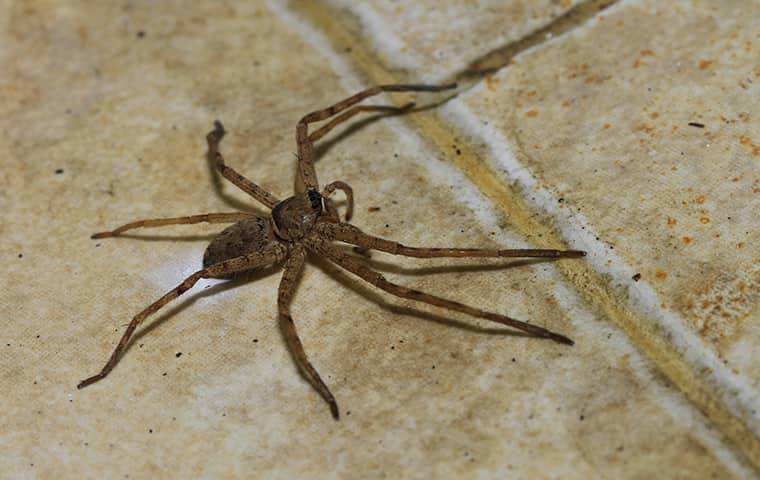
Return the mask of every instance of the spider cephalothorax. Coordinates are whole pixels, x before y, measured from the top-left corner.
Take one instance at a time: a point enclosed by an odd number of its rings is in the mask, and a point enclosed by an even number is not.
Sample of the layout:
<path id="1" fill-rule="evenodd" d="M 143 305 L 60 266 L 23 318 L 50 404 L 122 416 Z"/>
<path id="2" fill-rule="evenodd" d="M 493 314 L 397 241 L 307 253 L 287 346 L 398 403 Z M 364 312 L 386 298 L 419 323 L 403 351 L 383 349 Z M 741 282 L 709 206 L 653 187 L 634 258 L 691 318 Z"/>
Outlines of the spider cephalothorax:
<path id="1" fill-rule="evenodd" d="M 275 233 L 282 239 L 288 241 L 294 241 L 302 238 L 311 233 L 318 218 L 322 211 L 322 197 L 316 190 L 308 190 L 305 194 L 295 195 L 277 204 L 272 210 L 272 216 Z"/>
<path id="2" fill-rule="evenodd" d="M 209 151 L 217 169 L 226 179 L 272 210 L 270 217 L 243 213 L 214 213 L 172 218 L 142 220 L 129 223 L 111 231 L 94 234 L 93 238 L 113 237 L 134 228 L 207 222 L 212 223 L 234 223 L 214 238 L 207 248 L 203 260 L 203 269 L 197 271 L 133 318 L 105 366 L 99 373 L 80 382 L 77 388 L 82 388 L 103 378 L 113 369 L 138 325 L 147 317 L 189 289 L 201 278 L 227 278 L 235 274 L 282 263 L 284 268 L 277 299 L 280 324 L 289 349 L 300 371 L 329 405 L 334 418 L 340 418 L 337 402 L 308 359 L 298 336 L 290 311 L 290 303 L 308 251 L 334 263 L 363 280 L 395 296 L 433 305 L 499 323 L 530 334 L 565 344 L 574 344 L 569 338 L 541 327 L 398 285 L 387 280 L 368 266 L 361 258 L 346 254 L 333 243 L 343 242 L 368 250 L 376 250 L 396 255 L 424 258 L 445 257 L 518 257 L 575 258 L 584 256 L 585 252 L 573 250 L 481 249 L 453 248 L 416 248 L 367 234 L 349 223 L 353 209 L 353 193 L 351 187 L 340 181 L 329 183 L 320 194 L 313 158 L 313 142 L 322 137 L 338 124 L 363 111 L 403 112 L 412 107 L 411 103 L 401 107 L 353 106 L 364 99 L 385 91 L 438 91 L 454 88 L 455 85 L 434 86 L 424 85 L 385 85 L 365 90 L 326 109 L 309 113 L 298 122 L 296 129 L 300 178 L 305 187 L 305 193 L 299 193 L 282 201 L 227 166 L 217 147 L 226 132 L 219 121 L 207 136 Z M 347 206 L 344 222 L 329 197 L 337 189 L 346 194 Z M 317 131 L 308 134 L 308 124 L 334 117 Z"/>

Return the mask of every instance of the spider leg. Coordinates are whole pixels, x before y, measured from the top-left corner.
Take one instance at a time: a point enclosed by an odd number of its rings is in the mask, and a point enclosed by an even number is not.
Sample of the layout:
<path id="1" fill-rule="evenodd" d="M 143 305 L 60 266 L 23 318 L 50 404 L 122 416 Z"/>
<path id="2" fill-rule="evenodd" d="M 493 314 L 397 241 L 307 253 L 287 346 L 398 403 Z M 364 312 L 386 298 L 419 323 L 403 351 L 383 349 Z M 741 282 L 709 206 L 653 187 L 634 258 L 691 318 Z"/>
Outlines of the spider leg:
<path id="1" fill-rule="evenodd" d="M 149 316 L 191 288 L 202 278 L 213 278 L 281 261 L 287 254 L 287 249 L 279 244 L 270 250 L 262 252 L 257 252 L 223 261 L 196 272 L 186 278 L 178 285 L 139 313 L 132 319 L 106 364 L 99 373 L 80 382 L 76 387 L 81 389 L 106 377 L 116 364 L 126 348 L 136 328 Z"/>
<path id="2" fill-rule="evenodd" d="M 307 246 L 341 267 L 380 289 L 399 297 L 421 302 L 470 315 L 474 317 L 486 319 L 498 323 L 532 334 L 538 337 L 547 338 L 560 343 L 572 345 L 573 341 L 567 337 L 543 328 L 505 316 L 485 311 L 466 305 L 402 286 L 388 281 L 382 275 L 366 266 L 359 258 L 346 255 L 323 240 L 313 237 L 306 241 Z"/>
<path id="3" fill-rule="evenodd" d="M 347 222 L 353 215 L 354 204 L 353 191 L 349 185 L 341 181 L 334 181 L 326 186 L 322 192 L 321 196 L 326 199 L 336 190 L 342 190 L 346 197 L 347 207 L 345 217 Z"/>
<path id="4" fill-rule="evenodd" d="M 365 233 L 355 226 L 345 223 L 321 223 L 316 226 L 319 233 L 328 238 L 352 244 L 360 247 L 404 256 L 422 258 L 451 257 L 524 257 L 547 258 L 576 258 L 585 256 L 586 252 L 578 250 L 530 249 L 480 249 L 458 248 L 425 248 L 409 247 L 397 242 L 370 235 Z"/>
<path id="5" fill-rule="evenodd" d="M 304 247 L 297 247 L 285 263 L 283 275 L 278 290 L 278 308 L 282 332 L 292 356 L 300 372 L 329 405 L 332 414 L 335 419 L 339 420 L 339 411 L 337 402 L 320 376 L 308 359 L 297 333 L 296 328 L 290 313 L 290 303 L 295 292 L 297 281 L 303 270 L 306 254 Z"/>
<path id="6" fill-rule="evenodd" d="M 346 111 L 315 131 L 309 134 L 309 140 L 315 142 L 324 136 L 335 127 L 359 113 L 373 111 L 383 112 L 391 114 L 394 113 L 403 113 L 411 109 L 415 106 L 415 102 L 408 102 L 400 107 L 390 106 L 356 106 Z"/>
<path id="7" fill-rule="evenodd" d="M 226 132 L 221 122 L 217 120 L 214 123 L 214 129 L 207 134 L 207 139 L 209 151 L 213 158 L 217 169 L 225 178 L 257 200 L 272 209 L 279 201 L 279 199 L 262 188 L 249 180 L 230 167 L 226 165 L 223 157 L 219 150 L 219 144 Z"/>
<path id="8" fill-rule="evenodd" d="M 148 228 L 182 224 L 211 223 L 233 223 L 250 217 L 251 214 L 239 212 L 231 213 L 212 213 L 170 218 L 152 219 L 147 219 L 131 222 L 121 226 L 111 231 L 107 231 L 96 233 L 91 236 L 92 239 L 97 239 L 118 236 L 126 231 L 138 228 Z"/>
<path id="9" fill-rule="evenodd" d="M 296 127 L 296 139 L 298 147 L 299 171 L 303 184 L 309 189 L 318 190 L 319 186 L 314 166 L 313 151 L 313 142 L 308 133 L 308 124 L 326 119 L 339 113 L 367 98 L 383 92 L 422 91 L 435 92 L 455 88 L 457 84 L 451 84 L 438 86 L 432 85 L 392 84 L 371 87 L 341 101 L 327 108 L 309 113 L 300 120 Z"/>

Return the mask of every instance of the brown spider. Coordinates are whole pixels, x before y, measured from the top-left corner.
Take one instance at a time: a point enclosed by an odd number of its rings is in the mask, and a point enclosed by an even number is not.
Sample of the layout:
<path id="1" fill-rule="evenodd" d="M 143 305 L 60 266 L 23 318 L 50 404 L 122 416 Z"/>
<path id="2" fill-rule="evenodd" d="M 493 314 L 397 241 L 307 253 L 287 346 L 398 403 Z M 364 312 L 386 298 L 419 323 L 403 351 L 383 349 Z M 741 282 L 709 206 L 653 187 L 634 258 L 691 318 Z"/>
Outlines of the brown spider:
<path id="1" fill-rule="evenodd" d="M 271 216 L 265 217 L 247 213 L 213 213 L 173 218 L 141 220 L 126 224 L 111 231 L 94 234 L 92 238 L 114 237 L 134 228 L 201 223 L 235 223 L 215 237 L 205 251 L 202 269 L 194 273 L 132 319 L 108 361 L 99 373 L 78 383 L 80 389 L 102 379 L 114 368 L 135 330 L 147 317 L 188 290 L 201 278 L 227 278 L 232 275 L 284 262 L 284 270 L 278 292 L 278 308 L 281 327 L 288 347 L 301 373 L 328 403 L 334 419 L 340 418 L 337 402 L 306 356 L 289 311 L 289 305 L 309 251 L 323 257 L 378 288 L 398 297 L 414 300 L 488 320 L 564 344 L 572 345 L 573 341 L 562 335 L 537 326 L 398 285 L 389 281 L 366 265 L 362 259 L 344 253 L 333 245 L 334 241 L 348 243 L 363 249 L 371 249 L 398 255 L 423 258 L 444 257 L 516 257 L 575 258 L 584 256 L 586 252 L 575 250 L 516 250 L 408 247 L 396 242 L 369 235 L 349 223 L 340 220 L 338 211 L 328 197 L 336 190 L 343 191 L 347 199 L 346 221 L 350 219 L 353 208 L 352 187 L 341 181 L 330 182 L 320 194 L 314 165 L 313 143 L 339 124 L 362 111 L 405 112 L 415 104 L 410 103 L 400 107 L 366 106 L 352 106 L 369 97 L 387 91 L 424 91 L 435 92 L 457 87 L 452 84 L 441 86 L 419 85 L 385 85 L 367 89 L 327 108 L 307 114 L 297 123 L 296 136 L 298 148 L 299 173 L 306 190 L 282 201 L 227 166 L 218 148 L 225 131 L 221 123 L 216 120 L 214 130 L 207 135 L 209 152 L 221 174 L 238 187 L 271 209 Z M 341 112 L 327 124 L 309 135 L 308 124 L 328 119 Z"/>

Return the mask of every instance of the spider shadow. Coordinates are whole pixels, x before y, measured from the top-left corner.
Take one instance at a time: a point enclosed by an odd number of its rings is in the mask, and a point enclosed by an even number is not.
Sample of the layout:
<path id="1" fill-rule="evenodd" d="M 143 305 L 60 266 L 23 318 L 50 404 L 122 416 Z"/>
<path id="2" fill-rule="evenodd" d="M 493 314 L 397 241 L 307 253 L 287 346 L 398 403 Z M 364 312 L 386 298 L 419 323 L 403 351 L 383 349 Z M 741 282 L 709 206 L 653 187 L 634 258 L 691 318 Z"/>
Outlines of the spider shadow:
<path id="1" fill-rule="evenodd" d="M 314 146 L 314 159 L 315 163 L 320 160 L 322 156 L 326 155 L 334 146 L 371 124 L 388 117 L 401 116 L 434 109 L 448 101 L 451 97 L 451 95 L 445 99 L 440 101 L 414 107 L 407 110 L 374 114 L 352 123 L 327 140 L 323 140 Z"/>
<path id="2" fill-rule="evenodd" d="M 267 277 L 281 270 L 281 265 L 274 265 L 263 269 L 249 272 L 237 275 L 221 283 L 208 287 L 203 290 L 188 297 L 183 301 L 165 312 L 156 318 L 135 334 L 122 354 L 122 357 L 141 339 L 159 327 L 174 316 L 182 312 L 193 305 L 200 300 L 241 286 L 245 284 L 252 283 Z"/>
<path id="3" fill-rule="evenodd" d="M 356 280 L 350 277 L 348 273 L 343 272 L 339 267 L 324 259 L 315 255 L 309 255 L 311 263 L 342 286 L 360 295 L 393 314 L 415 317 L 427 321 L 450 327 L 453 327 L 475 333 L 491 335 L 501 335 L 517 337 L 538 337 L 529 333 L 509 328 L 496 328 L 482 327 L 458 320 L 413 308 L 390 303 L 369 285 L 360 280 Z"/>

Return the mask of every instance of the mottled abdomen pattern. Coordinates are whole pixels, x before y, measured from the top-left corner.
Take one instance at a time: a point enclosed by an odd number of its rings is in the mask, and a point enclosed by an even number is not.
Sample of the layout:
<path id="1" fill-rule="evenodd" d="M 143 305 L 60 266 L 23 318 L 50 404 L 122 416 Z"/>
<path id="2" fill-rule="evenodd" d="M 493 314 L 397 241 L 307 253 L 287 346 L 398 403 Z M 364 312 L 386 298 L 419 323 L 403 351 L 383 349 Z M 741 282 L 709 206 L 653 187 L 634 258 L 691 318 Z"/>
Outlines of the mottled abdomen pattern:
<path id="1" fill-rule="evenodd" d="M 238 222 L 225 229 L 213 239 L 204 253 L 203 264 L 204 268 L 219 262 L 232 258 L 255 252 L 261 252 L 270 248 L 272 244 L 277 243 L 269 218 L 253 216 L 252 217 Z"/>

